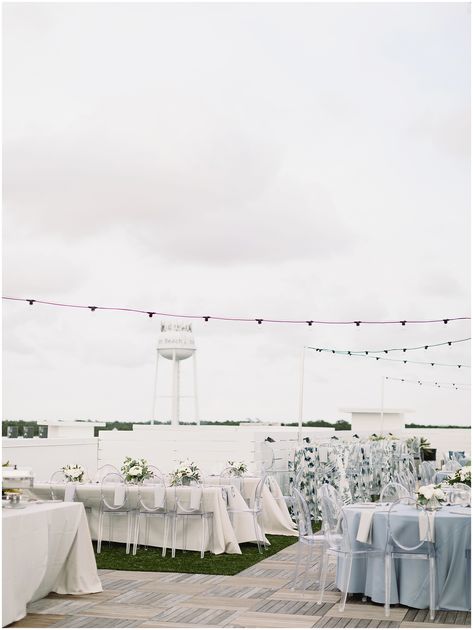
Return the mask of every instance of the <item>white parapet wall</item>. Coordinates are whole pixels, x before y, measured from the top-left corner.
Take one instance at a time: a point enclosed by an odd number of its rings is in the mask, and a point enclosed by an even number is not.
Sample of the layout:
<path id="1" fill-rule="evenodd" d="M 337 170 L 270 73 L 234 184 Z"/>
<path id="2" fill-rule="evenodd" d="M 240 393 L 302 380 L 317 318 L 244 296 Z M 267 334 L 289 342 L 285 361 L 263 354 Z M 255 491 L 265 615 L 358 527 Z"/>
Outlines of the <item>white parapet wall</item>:
<path id="1" fill-rule="evenodd" d="M 72 463 L 81 463 L 92 478 L 96 474 L 97 466 L 98 438 L 78 438 L 33 438 L 29 439 L 19 438 L 2 438 L 2 463 L 9 461 L 11 465 L 17 465 L 18 468 L 25 467 L 32 469 L 36 481 L 47 481 L 51 475 L 65 465 Z"/>
<path id="2" fill-rule="evenodd" d="M 257 471 L 261 468 L 262 453 L 261 446 L 268 437 L 275 441 L 270 443 L 274 451 L 276 468 L 282 470 L 287 467 L 287 463 L 298 443 L 298 427 L 264 426 L 247 425 L 235 426 L 186 426 L 174 427 L 159 425 L 134 425 L 133 431 L 99 431 L 99 466 L 108 463 L 119 467 L 127 455 L 136 458 L 142 457 L 158 467 L 164 472 L 169 472 L 182 460 L 191 459 L 206 473 L 219 473 L 229 460 L 238 460 L 246 462 L 251 470 Z M 327 439 L 334 434 L 334 429 L 304 428 L 302 436 L 310 436 L 312 440 Z"/>

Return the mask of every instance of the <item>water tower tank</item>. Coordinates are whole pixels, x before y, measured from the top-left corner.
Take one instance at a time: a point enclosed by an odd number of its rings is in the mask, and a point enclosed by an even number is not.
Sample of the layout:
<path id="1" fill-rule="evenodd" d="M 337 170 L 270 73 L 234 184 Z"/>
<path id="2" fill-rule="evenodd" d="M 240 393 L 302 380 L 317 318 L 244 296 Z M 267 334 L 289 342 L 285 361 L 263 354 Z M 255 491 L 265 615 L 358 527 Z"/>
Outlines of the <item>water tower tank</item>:
<path id="1" fill-rule="evenodd" d="M 158 339 L 158 344 L 157 348 L 160 356 L 166 359 L 180 361 L 188 358 L 192 356 L 196 349 L 193 336 L 191 323 L 173 322 L 161 322 L 161 332 Z"/>

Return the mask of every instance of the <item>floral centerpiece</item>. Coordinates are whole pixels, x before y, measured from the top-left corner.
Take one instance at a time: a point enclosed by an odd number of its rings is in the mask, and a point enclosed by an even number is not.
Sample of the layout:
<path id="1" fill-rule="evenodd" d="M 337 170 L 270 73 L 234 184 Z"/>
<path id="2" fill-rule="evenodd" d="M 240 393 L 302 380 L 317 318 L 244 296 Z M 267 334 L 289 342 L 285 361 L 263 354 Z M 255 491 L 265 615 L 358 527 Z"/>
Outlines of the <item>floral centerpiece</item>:
<path id="1" fill-rule="evenodd" d="M 243 462 L 239 462 L 228 460 L 227 465 L 228 463 L 228 472 L 233 475 L 237 477 L 241 477 L 246 473 L 248 469 L 246 464 Z"/>
<path id="2" fill-rule="evenodd" d="M 83 482 L 85 474 L 85 470 L 83 466 L 79 464 L 69 464 L 62 467 L 62 471 L 65 477 L 68 482 Z"/>
<path id="3" fill-rule="evenodd" d="M 144 459 L 134 459 L 128 456 L 124 460 L 121 470 L 126 482 L 141 483 L 146 479 L 150 479 L 154 476 L 152 471 L 149 469 L 148 462 Z"/>
<path id="4" fill-rule="evenodd" d="M 447 498 L 440 485 L 430 484 L 419 488 L 416 494 L 417 504 L 427 510 L 435 510 L 440 508 L 442 503 Z"/>
<path id="5" fill-rule="evenodd" d="M 172 486 L 181 485 L 189 485 L 193 481 L 200 481 L 201 477 L 201 474 L 199 469 L 195 463 L 191 461 L 181 461 L 176 469 L 170 473 L 170 483 Z"/>
<path id="6" fill-rule="evenodd" d="M 464 466 L 456 471 L 453 475 L 448 478 L 447 482 L 452 485 L 459 483 L 463 483 L 471 487 L 471 466 Z"/>

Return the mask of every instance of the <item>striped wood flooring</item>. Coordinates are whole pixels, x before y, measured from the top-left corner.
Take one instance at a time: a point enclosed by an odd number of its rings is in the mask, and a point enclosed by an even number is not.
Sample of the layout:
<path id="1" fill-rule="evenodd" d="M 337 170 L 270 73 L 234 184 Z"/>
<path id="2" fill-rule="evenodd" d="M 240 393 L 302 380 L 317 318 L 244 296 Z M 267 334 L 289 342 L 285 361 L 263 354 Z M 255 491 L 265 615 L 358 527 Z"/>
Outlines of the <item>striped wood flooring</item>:
<path id="1" fill-rule="evenodd" d="M 223 627 L 246 628 L 329 628 L 354 627 L 362 628 L 385 627 L 416 628 L 470 627 L 471 615 L 467 613 L 438 611 L 434 623 L 428 621 L 428 611 L 395 606 L 391 610 L 391 618 L 385 619 L 383 606 L 364 602 L 359 598 L 349 598 L 342 614 L 338 609 L 339 593 L 336 589 L 332 571 L 323 604 L 317 605 L 318 593 L 315 589 L 314 579 L 309 579 L 307 589 L 293 591 L 290 587 L 295 564 L 296 544 L 234 576 L 99 570 L 104 590 L 98 594 L 78 596 L 52 594 L 28 606 L 28 616 L 8 627 L 57 628 L 115 628 L 130 627 L 153 628 Z"/>

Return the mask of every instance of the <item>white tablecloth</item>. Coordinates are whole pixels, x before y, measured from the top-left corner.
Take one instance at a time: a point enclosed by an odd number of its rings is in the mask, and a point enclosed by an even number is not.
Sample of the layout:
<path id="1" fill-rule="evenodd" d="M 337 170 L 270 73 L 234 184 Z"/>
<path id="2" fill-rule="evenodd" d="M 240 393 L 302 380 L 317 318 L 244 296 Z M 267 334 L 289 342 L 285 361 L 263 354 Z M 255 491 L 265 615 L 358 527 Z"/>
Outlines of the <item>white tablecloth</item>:
<path id="1" fill-rule="evenodd" d="M 2 587 L 3 602 L 2 615 L 2 625 L 7 625 L 25 616 L 27 604 L 42 598 L 50 592 L 65 594 L 79 594 L 101 592 L 102 588 L 97 572 L 96 564 L 84 507 L 81 503 L 46 503 L 30 505 L 24 509 L 2 509 L 3 538 L 2 543 L 3 554 L 2 559 L 3 574 Z"/>
<path id="2" fill-rule="evenodd" d="M 229 553 L 242 554 L 238 542 L 255 541 L 254 528 L 243 527 L 237 536 L 229 518 L 226 503 L 220 487 L 205 487 L 203 493 L 203 510 L 213 513 L 212 523 L 213 535 L 208 547 L 214 554 Z M 91 536 L 95 541 L 97 537 L 98 513 L 101 491 L 100 484 L 86 483 L 76 485 L 75 500 L 82 502 L 91 507 L 88 516 Z M 186 549 L 200 551 L 201 537 L 201 523 L 199 518 L 187 518 Z M 159 517 L 148 517 L 150 521 L 149 545 L 161 547 L 163 543 L 164 527 L 164 519 Z M 116 542 L 126 542 L 127 526 L 127 520 L 125 515 L 113 515 L 111 539 Z M 49 496 L 50 484 L 35 484 L 34 488 L 29 491 L 38 498 L 44 498 Z M 138 487 L 129 485 L 128 489 L 130 506 L 137 506 Z M 184 548 L 181 519 L 179 519 L 177 531 L 176 548 Z M 154 491 L 152 487 L 141 486 L 141 490 L 147 498 L 147 503 L 151 505 Z M 105 516 L 103 539 L 108 541 L 109 531 L 109 516 Z M 190 487 L 181 487 L 177 489 L 180 494 L 180 501 L 185 501 L 185 497 L 190 491 Z M 55 494 L 59 497 L 64 496 L 64 486 L 54 484 Z M 172 505 L 174 489 L 166 488 L 167 500 Z M 144 526 L 140 530 L 139 544 L 144 544 Z M 168 535 L 168 547 L 171 543 L 171 539 Z"/>
<path id="3" fill-rule="evenodd" d="M 284 498 L 280 488 L 275 479 L 271 479 L 269 487 L 265 485 L 262 492 L 263 524 L 265 534 L 297 536 L 298 534 L 290 515 Z M 245 500 L 249 499 L 254 496 L 256 487 L 260 480 L 260 477 L 251 477 L 249 476 L 240 478 L 240 492 Z M 209 483 L 224 484 L 226 480 L 217 476 L 207 478 L 205 481 Z M 239 536 L 240 532 L 236 531 L 239 542 L 243 542 Z"/>

